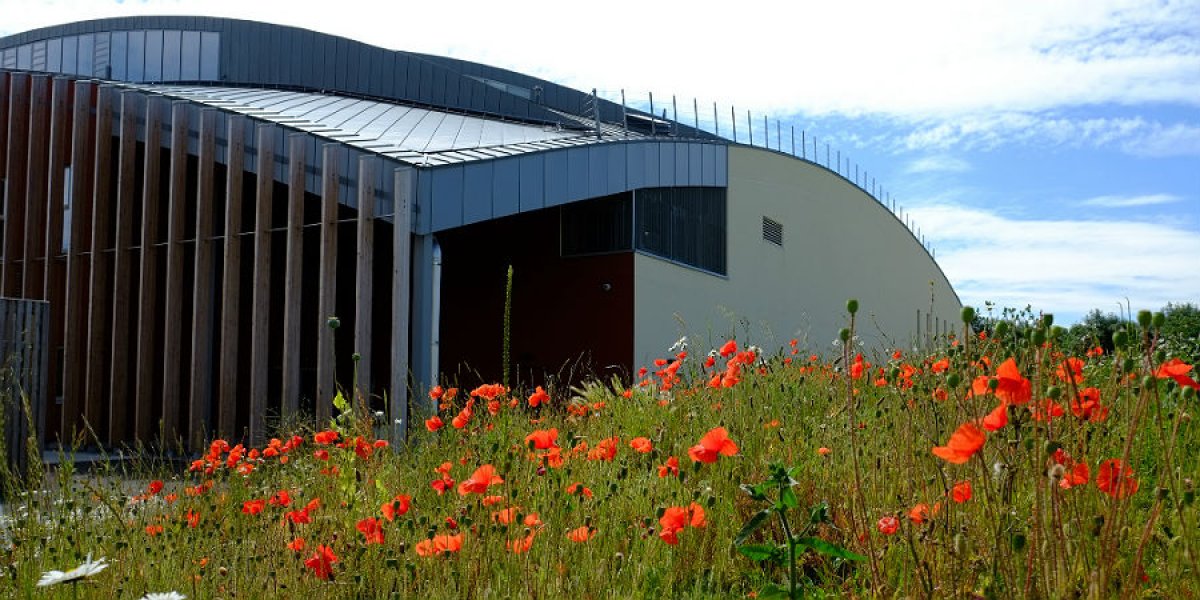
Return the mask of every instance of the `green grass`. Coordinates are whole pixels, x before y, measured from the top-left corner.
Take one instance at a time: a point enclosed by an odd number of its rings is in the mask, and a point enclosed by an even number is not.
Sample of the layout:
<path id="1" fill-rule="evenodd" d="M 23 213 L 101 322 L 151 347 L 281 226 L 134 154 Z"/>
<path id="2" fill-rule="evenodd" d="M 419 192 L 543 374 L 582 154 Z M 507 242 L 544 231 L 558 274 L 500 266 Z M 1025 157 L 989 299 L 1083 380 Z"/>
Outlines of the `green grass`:
<path id="1" fill-rule="evenodd" d="M 793 523 L 811 524 L 807 534 L 866 559 L 856 560 L 800 548 L 795 566 L 799 595 L 841 597 L 1198 597 L 1199 514 L 1191 480 L 1200 474 L 1195 394 L 1153 373 L 1167 357 L 1154 355 L 1153 337 L 1136 330 L 1117 355 L 1084 357 L 1081 382 L 1062 381 L 1054 372 L 1065 358 L 1055 347 L 1055 331 L 1033 322 L 1029 327 L 999 327 L 993 340 L 967 339 L 922 353 L 879 350 L 857 380 L 848 375 L 856 353 L 844 347 L 836 364 L 785 348 L 744 365 L 733 387 L 709 388 L 713 373 L 725 371 L 728 357 L 718 357 L 712 370 L 702 367 L 708 349 L 692 349 L 666 391 L 652 366 L 645 386 L 593 383 L 575 392 L 557 391 L 547 405 L 530 409 L 526 392 L 503 395 L 496 415 L 480 399 L 466 428 L 450 425 L 468 396 L 465 389 L 440 412 L 446 427 L 432 433 L 416 422 L 407 449 L 377 450 L 366 461 L 348 447 L 318 445 L 310 429 L 283 465 L 277 457 L 238 461 L 255 467 L 247 476 L 222 464 L 210 473 L 181 473 L 146 462 L 136 469 L 79 475 L 60 472 L 55 491 L 18 497 L 10 506 L 0 541 L 0 596 L 23 598 L 138 598 L 148 592 L 177 591 L 191 598 L 348 597 L 725 598 L 788 588 L 788 562 L 754 561 L 738 551 L 733 539 L 764 505 L 738 486 L 764 482 L 777 464 L 791 470 L 793 500 L 781 508 Z M 960 425 L 986 416 L 999 402 L 994 394 L 969 394 L 976 377 L 989 376 L 1010 356 L 1030 383 L 1032 402 L 1009 407 L 1009 422 L 961 466 L 932 455 Z M 502 501 L 484 507 L 481 494 L 437 493 L 430 485 L 445 461 L 457 485 L 486 463 L 505 480 L 487 489 Z M 411 511 L 383 525 L 384 543 L 367 545 L 355 526 L 398 494 L 412 495 Z M 1098 464 L 1127 454 L 1139 489 L 1121 499 L 1097 488 Z M 676 546 L 661 540 L 659 518 L 666 508 L 696 502 L 706 513 L 707 526 L 683 528 Z M 78 583 L 37 588 L 42 572 L 76 567 L 88 553 L 108 558 L 109 568 Z M 687 450 L 718 425 L 727 429 L 739 452 L 707 464 L 691 460 Z M 1055 485 L 1052 454 L 1058 447 L 1089 466 L 1089 481 L 1069 490 Z M 556 428 L 564 462 L 545 468 L 523 441 L 532 430 Z M 1073 415 L 1069 400 L 1086 387 L 1097 387 L 1108 418 L 1093 423 Z M 418 556 L 419 542 L 443 534 L 462 534 L 461 552 Z M 320 543 L 337 554 L 330 581 L 319 578 L 304 564 Z M 495 523 L 491 513 L 512 506 L 540 516 L 541 527 Z M 294 504 L 244 515 L 243 502 L 269 498 L 280 489 L 289 491 Z M 748 535 L 746 544 L 767 547 L 785 539 L 777 520 Z M 621 441 L 613 461 L 589 460 L 584 449 L 615 435 Z M 284 514 L 318 497 L 321 503 L 307 524 L 284 524 Z M 164 480 L 162 492 L 134 501 L 127 481 Z M 1065 413 L 1049 421 L 1036 421 L 1030 409 L 1055 396 Z M 971 481 L 972 499 L 957 504 L 947 496 L 955 482 Z M 908 512 L 919 502 L 939 507 L 923 525 L 912 522 Z M 369 426 L 342 419 L 339 440 L 352 440 Z M 530 551 L 514 555 L 505 542 L 534 534 Z M 671 456 L 679 457 L 679 476 L 659 478 L 659 467 Z M 627 443 L 642 435 L 654 442 L 652 453 L 636 453 Z M 584 525 L 596 531 L 588 541 L 574 543 L 566 534 Z M 899 518 L 898 531 L 886 536 L 876 525 L 887 515 Z M 565 492 L 576 481 L 593 491 L 591 499 Z M 810 519 L 810 508 L 828 503 L 828 519 Z M 302 553 L 286 548 L 298 536 L 307 542 Z M 935 373 L 932 365 L 944 358 L 949 368 Z M 328 462 L 313 457 L 320 448 L 330 452 Z"/>

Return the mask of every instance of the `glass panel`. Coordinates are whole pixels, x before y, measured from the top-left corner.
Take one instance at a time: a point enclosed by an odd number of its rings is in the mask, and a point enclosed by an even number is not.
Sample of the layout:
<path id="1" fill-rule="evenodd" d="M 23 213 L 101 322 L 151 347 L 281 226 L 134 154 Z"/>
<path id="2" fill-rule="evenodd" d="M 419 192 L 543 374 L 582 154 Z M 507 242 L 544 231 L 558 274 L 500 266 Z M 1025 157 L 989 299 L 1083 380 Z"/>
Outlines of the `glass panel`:
<path id="1" fill-rule="evenodd" d="M 560 211 L 561 255 L 568 256 L 607 253 L 631 250 L 632 220 L 632 200 L 630 194 L 622 194 L 564 205 Z"/>
<path id="2" fill-rule="evenodd" d="M 110 32 L 94 33 L 93 64 L 92 75 L 104 79 L 111 79 L 110 50 Z"/>
<path id="3" fill-rule="evenodd" d="M 176 30 L 169 30 L 164 32 L 162 56 L 162 81 L 178 81 L 180 78 L 180 58 L 181 32 Z"/>
<path id="4" fill-rule="evenodd" d="M 635 203 L 637 240 L 637 248 L 642 251 L 715 273 L 724 274 L 726 267 L 726 229 L 725 192 L 723 188 L 658 188 L 638 190 Z"/>
<path id="5" fill-rule="evenodd" d="M 192 31 L 186 31 L 182 33 L 181 52 L 181 64 L 180 79 L 187 81 L 195 81 L 199 80 L 200 52 L 200 32 Z"/>
<path id="6" fill-rule="evenodd" d="M 78 50 L 78 37 L 74 36 L 63 38 L 62 63 L 62 67 L 61 72 L 67 74 L 77 74 Z"/>
<path id="7" fill-rule="evenodd" d="M 50 72 L 62 73 L 62 38 L 49 40 L 47 43 L 47 59 L 46 70 Z"/>
<path id="8" fill-rule="evenodd" d="M 95 35 L 88 34 L 79 36 L 78 52 L 75 73 L 89 77 L 93 75 L 95 44 Z"/>
<path id="9" fill-rule="evenodd" d="M 8 49 L 0 53 L 0 67 L 11 69 L 15 69 L 17 60 L 16 55 L 16 49 Z"/>
<path id="10" fill-rule="evenodd" d="M 122 81 L 127 80 L 127 56 L 128 58 L 127 36 L 127 32 L 113 32 L 111 40 L 110 53 L 111 78 L 115 80 Z"/>
<path id="11" fill-rule="evenodd" d="M 145 79 L 145 31 L 132 31 L 128 33 L 128 44 L 127 81 L 139 82 Z"/>
<path id="12" fill-rule="evenodd" d="M 47 43 L 43 41 L 33 43 L 32 69 L 38 71 L 47 71 L 46 58 L 46 49 Z"/>
<path id="13" fill-rule="evenodd" d="M 162 80 L 163 31 L 159 30 L 151 30 L 146 32 L 145 68 L 144 80 L 150 82 L 157 82 Z"/>
<path id="14" fill-rule="evenodd" d="M 215 81 L 219 80 L 220 43 L 220 34 L 217 32 L 203 32 L 202 35 L 200 59 L 200 79 L 204 81 Z"/>
<path id="15" fill-rule="evenodd" d="M 32 68 L 32 47 L 30 44 L 26 44 L 17 48 L 17 68 L 19 69 L 28 70 Z"/>

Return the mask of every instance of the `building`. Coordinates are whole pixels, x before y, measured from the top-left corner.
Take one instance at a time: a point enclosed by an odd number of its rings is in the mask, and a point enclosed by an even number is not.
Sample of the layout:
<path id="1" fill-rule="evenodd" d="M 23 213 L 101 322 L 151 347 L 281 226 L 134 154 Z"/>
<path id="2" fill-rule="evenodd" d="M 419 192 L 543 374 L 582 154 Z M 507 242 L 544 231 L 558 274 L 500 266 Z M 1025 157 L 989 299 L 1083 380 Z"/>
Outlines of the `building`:
<path id="1" fill-rule="evenodd" d="M 189 17 L 138 17 L 83 21 L 0 38 L 0 176 L 4 197 L 0 291 L 7 297 L 45 299 L 51 306 L 50 357 L 55 403 L 46 410 L 49 439 L 88 424 L 108 443 L 181 435 L 193 446 L 212 434 L 261 440 L 274 416 L 307 411 L 326 418 L 335 385 L 355 382 L 393 415 L 407 422 L 408 397 L 464 364 L 487 378 L 499 377 L 506 271 L 513 268 L 511 357 L 519 380 L 528 382 L 579 358 L 599 375 L 629 374 L 686 333 L 702 345 L 732 334 L 767 347 L 801 335 L 809 346 L 826 346 L 843 324 L 845 298 L 860 298 L 866 343 L 905 344 L 948 329 L 961 307 L 954 291 L 923 244 L 886 205 L 837 171 L 777 150 L 743 145 L 693 127 L 526 75 L 455 59 L 389 50 L 302 29 L 228 19 Z"/>

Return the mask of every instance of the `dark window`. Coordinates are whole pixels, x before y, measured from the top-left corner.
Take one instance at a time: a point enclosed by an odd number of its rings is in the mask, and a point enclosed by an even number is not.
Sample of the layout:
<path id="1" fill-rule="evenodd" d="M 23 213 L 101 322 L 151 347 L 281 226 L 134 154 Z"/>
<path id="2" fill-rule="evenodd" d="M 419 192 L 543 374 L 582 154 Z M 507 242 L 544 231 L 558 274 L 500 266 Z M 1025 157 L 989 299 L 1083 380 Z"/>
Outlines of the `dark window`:
<path id="1" fill-rule="evenodd" d="M 627 193 L 563 205 L 560 215 L 561 238 L 561 255 L 568 256 L 599 254 L 632 250 L 632 204 L 631 195 Z"/>
<path id="2" fill-rule="evenodd" d="M 782 224 L 765 216 L 762 219 L 762 225 L 763 239 L 774 244 L 781 246 L 783 245 L 783 228 Z"/>
<path id="3" fill-rule="evenodd" d="M 724 188 L 683 187 L 679 188 L 656 188 L 636 190 L 634 202 L 637 238 L 635 249 L 722 275 L 726 273 L 726 197 Z"/>

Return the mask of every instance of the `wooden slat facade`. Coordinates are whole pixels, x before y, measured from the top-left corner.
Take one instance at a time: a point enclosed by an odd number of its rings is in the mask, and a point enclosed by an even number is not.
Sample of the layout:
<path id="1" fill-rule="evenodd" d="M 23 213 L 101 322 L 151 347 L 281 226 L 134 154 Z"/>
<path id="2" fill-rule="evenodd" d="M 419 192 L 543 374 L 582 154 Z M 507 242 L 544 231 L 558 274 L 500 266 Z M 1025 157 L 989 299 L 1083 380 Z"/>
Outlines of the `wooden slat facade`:
<path id="1" fill-rule="evenodd" d="M 260 445 L 271 432 L 272 417 L 330 417 L 335 386 L 350 387 L 350 356 L 337 356 L 338 347 L 362 355 L 357 367 L 362 398 L 375 403 L 387 396 L 389 415 L 407 424 L 410 219 L 415 187 L 411 168 L 398 171 L 384 158 L 351 154 L 340 144 L 315 142 L 310 134 L 108 83 L 0 70 L 0 169 L 5 174 L 5 217 L 0 257 L 0 290 L 18 298 L 46 300 L 37 351 L 44 353 L 41 372 L 51 375 L 34 402 L 41 418 L 53 414 L 44 431 L 44 441 L 82 438 L 85 443 L 118 444 L 139 441 L 198 451 L 212 434 Z M 377 284 L 377 231 L 386 231 L 396 225 L 385 260 L 392 261 L 391 280 Z M 352 317 L 352 345 L 335 347 L 336 333 L 325 324 L 329 316 Z M 381 195 L 391 184 L 394 178 L 396 214 L 376 214 Z M 393 296 L 373 315 L 379 290 Z M 337 293 L 340 272 L 345 286 L 353 275 L 353 290 Z M 372 350 L 388 349 L 389 361 L 373 360 Z M 339 243 L 339 228 L 355 234 Z M 403 439 L 403 427 L 393 429 L 394 442 Z M 6 444 L 20 434 L 6 431 Z"/>

